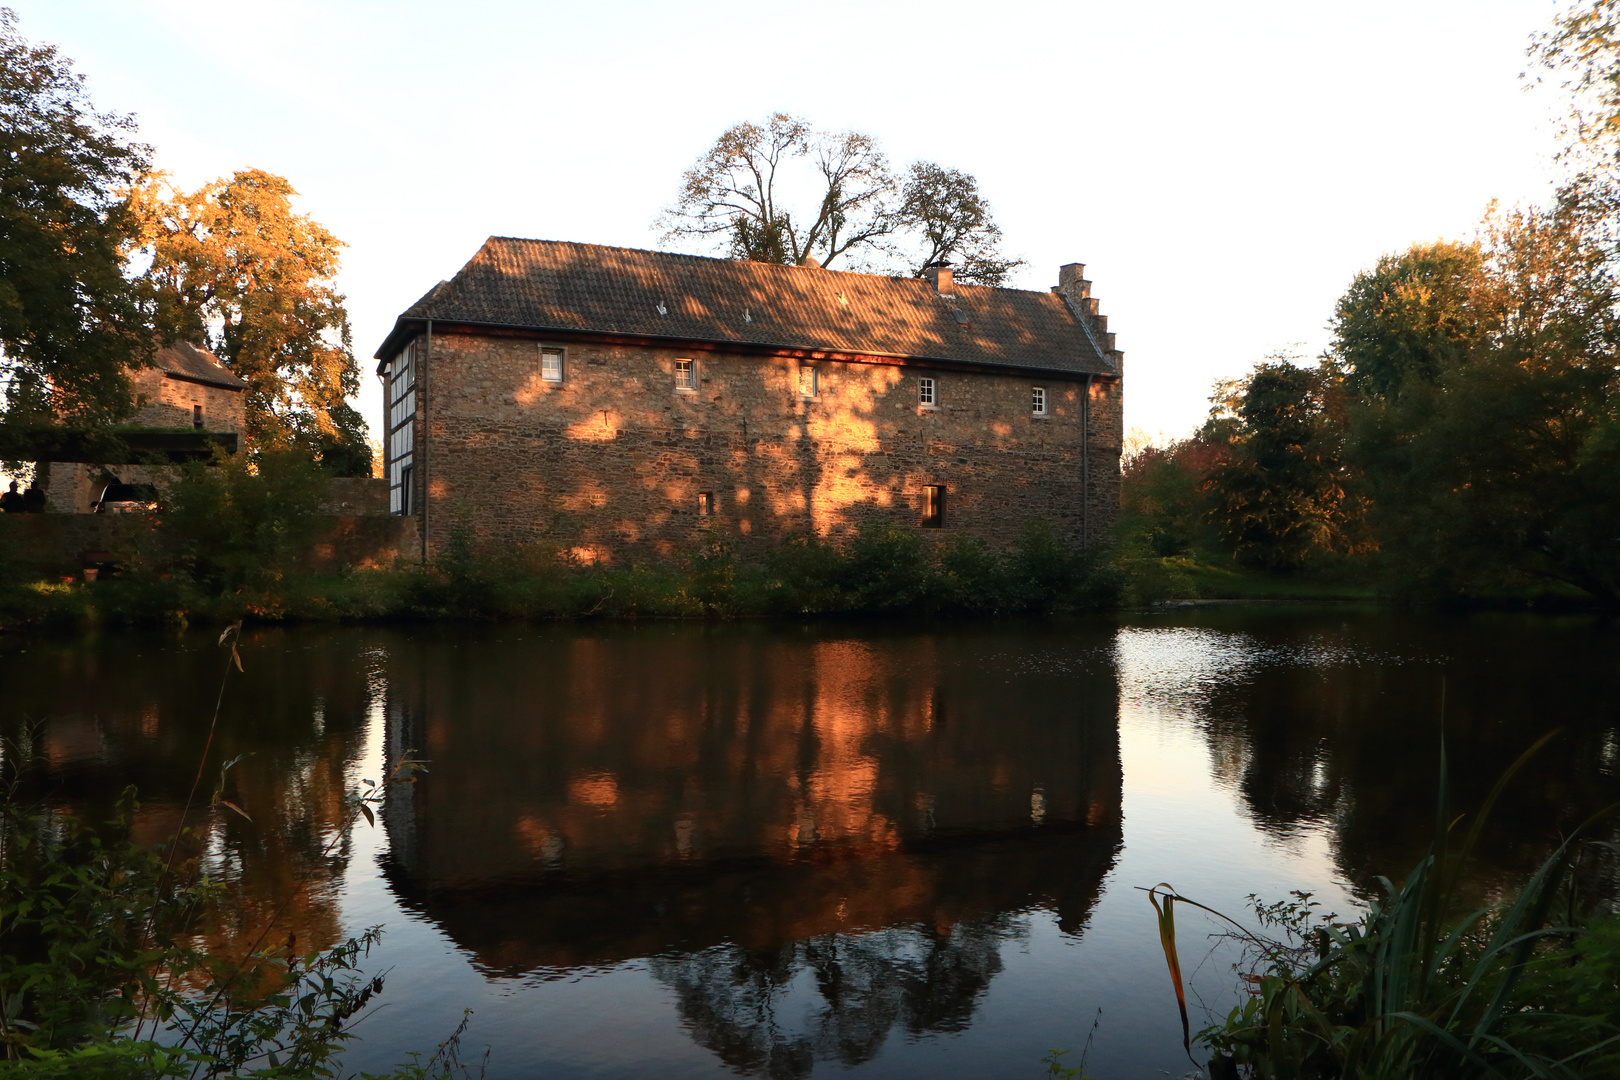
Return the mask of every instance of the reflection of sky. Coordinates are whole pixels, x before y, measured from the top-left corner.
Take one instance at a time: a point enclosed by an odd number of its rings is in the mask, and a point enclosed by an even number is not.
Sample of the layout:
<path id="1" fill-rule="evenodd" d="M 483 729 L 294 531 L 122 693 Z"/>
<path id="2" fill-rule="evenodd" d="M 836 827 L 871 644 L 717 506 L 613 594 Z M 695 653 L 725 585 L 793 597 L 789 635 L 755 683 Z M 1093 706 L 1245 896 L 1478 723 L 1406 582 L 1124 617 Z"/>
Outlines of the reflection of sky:
<path id="1" fill-rule="evenodd" d="M 1010 914 L 1015 933 L 1000 945 L 1001 969 L 980 1000 L 967 1031 L 908 1038 L 897 1029 L 864 1072 L 885 1077 L 1038 1074 L 1038 1058 L 1050 1046 L 1081 1047 L 1098 1008 L 1104 1011 L 1087 1071 L 1112 1078 L 1180 1076 L 1191 1068 L 1180 1054 L 1180 1033 L 1149 903 L 1135 887 L 1168 881 L 1185 894 L 1240 917 L 1250 893 L 1277 900 L 1293 889 L 1311 890 L 1333 910 L 1348 910 L 1348 893 L 1337 879 L 1327 823 L 1309 822 L 1286 835 L 1258 828 L 1205 729 L 1211 695 L 1269 665 L 1320 667 L 1404 662 L 1407 658 L 1359 652 L 1335 641 L 1304 636 L 1282 645 L 1252 635 L 1192 627 L 1124 627 L 1114 639 L 1111 658 L 1119 681 L 1125 846 L 1082 933 L 1068 936 L 1044 909 Z M 638 960 L 590 971 L 560 971 L 523 979 L 486 979 L 433 923 L 400 909 L 375 868 L 384 833 L 360 828 L 344 911 L 350 928 L 384 922 L 389 929 L 377 963 L 398 965 L 383 1000 L 393 1002 L 360 1029 L 366 1040 L 349 1057 L 348 1068 L 379 1069 L 402 1047 L 429 1047 L 459 1022 L 463 1007 L 475 1010 L 468 1045 L 500 1040 L 488 1074 L 495 1078 L 544 1072 L 573 1078 L 644 1073 L 667 1077 L 714 1076 L 723 1067 L 682 1028 L 670 983 L 657 977 L 658 961 Z M 1195 1026 L 1233 1003 L 1232 956 L 1209 954 L 1214 922 L 1185 907 L 1177 914 L 1184 969 L 1189 972 Z M 1111 657 L 1078 639 L 1051 639 L 1023 654 L 984 658 L 1001 666 L 1009 679 L 1100 669 Z M 817 990 L 802 970 L 775 1004 L 794 1031 L 814 1028 Z M 383 751 L 380 708 L 372 714 L 366 760 L 356 775 L 377 776 Z M 815 717 L 831 748 L 842 746 L 833 709 Z M 825 687 L 827 706 L 858 690 L 834 680 Z M 837 1062 L 823 1061 L 815 1073 L 843 1071 Z"/>

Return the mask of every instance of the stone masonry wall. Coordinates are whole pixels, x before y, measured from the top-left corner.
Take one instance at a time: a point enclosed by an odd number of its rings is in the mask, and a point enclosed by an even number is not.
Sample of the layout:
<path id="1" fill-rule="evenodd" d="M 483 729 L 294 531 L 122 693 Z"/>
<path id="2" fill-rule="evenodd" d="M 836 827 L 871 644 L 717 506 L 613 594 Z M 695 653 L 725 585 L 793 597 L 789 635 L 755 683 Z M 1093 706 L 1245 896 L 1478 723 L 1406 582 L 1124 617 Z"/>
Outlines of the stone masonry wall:
<path id="1" fill-rule="evenodd" d="M 203 405 L 203 431 L 243 434 L 245 429 L 245 393 L 174 378 L 153 367 L 130 373 L 138 408 L 127 423 L 154 428 L 193 428 L 193 406 Z M 114 466 L 110 471 L 81 463 L 51 462 L 45 487 L 50 508 L 59 513 L 89 513 L 101 492 L 102 472 L 108 471 L 127 484 L 153 482 L 162 471 L 134 465 Z"/>
<path id="2" fill-rule="evenodd" d="M 189 428 L 193 426 L 193 406 L 203 406 L 203 429 L 212 432 L 234 432 L 240 435 L 245 428 L 245 396 L 243 392 L 171 377 L 156 369 L 144 369 L 131 374 L 140 407 L 129 422 L 140 426 Z"/>
<path id="3" fill-rule="evenodd" d="M 1001 544 L 1014 539 L 1029 515 L 1043 517 L 1075 542 L 1104 538 L 1118 510 L 1121 425 L 1119 382 L 1100 378 L 1091 383 L 1089 446 L 1082 447 L 1084 376 L 1035 376 L 941 370 L 882 363 L 816 361 L 817 393 L 811 400 L 800 395 L 799 360 L 653 347 L 545 341 L 435 332 L 418 412 L 428 419 L 427 461 L 418 446 L 416 479 L 425 489 L 429 548 L 438 548 L 456 527 L 469 527 L 482 543 L 555 543 L 583 561 L 609 560 L 631 548 L 665 557 L 689 550 L 701 530 L 712 524 L 737 537 L 775 539 L 797 531 L 840 537 L 869 521 L 920 527 L 924 485 L 942 485 L 947 492 L 944 528 L 925 532 L 940 539 L 961 531 Z M 563 382 L 541 379 L 540 347 L 565 348 Z M 696 389 L 675 388 L 675 361 L 696 361 Z M 918 380 L 935 379 L 938 407 L 919 406 Z M 1046 388 L 1048 416 L 1031 415 L 1032 389 Z M 700 514 L 700 493 L 710 495 L 711 517 Z"/>

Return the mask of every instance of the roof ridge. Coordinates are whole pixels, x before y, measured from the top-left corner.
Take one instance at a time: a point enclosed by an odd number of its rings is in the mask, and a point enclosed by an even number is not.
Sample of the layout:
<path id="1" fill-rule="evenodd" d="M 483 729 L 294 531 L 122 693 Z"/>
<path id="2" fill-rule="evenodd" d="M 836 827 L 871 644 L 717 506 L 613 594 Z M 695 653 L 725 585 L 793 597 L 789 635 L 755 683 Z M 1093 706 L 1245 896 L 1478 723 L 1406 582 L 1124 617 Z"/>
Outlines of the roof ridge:
<path id="1" fill-rule="evenodd" d="M 675 259 L 683 259 L 722 264 L 769 268 L 768 272 L 821 272 L 891 281 L 914 281 L 926 284 L 926 279 L 908 274 L 887 274 L 819 266 L 815 267 L 656 249 L 573 241 L 491 234 L 473 257 L 462 269 L 464 271 L 494 240 L 526 244 L 560 245 Z M 1045 295 L 1045 290 L 1025 289 L 958 282 L 957 287 L 978 290 L 987 290 Z"/>
<path id="2" fill-rule="evenodd" d="M 623 337 L 910 358 L 996 367 L 1107 374 L 1111 364 L 1068 304 L 1053 293 L 965 283 L 943 295 L 926 278 L 794 266 L 677 252 L 522 237 L 489 236 L 459 271 L 405 312 L 376 354 L 380 362 L 425 320 L 573 334 L 609 334 Z"/>

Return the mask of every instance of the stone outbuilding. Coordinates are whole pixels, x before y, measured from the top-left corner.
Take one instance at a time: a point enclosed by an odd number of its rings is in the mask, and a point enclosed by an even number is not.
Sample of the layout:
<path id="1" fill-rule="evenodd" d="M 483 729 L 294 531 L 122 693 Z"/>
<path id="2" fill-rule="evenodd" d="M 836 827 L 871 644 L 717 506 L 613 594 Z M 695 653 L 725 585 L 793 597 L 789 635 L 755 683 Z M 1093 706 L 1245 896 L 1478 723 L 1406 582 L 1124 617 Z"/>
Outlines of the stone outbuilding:
<path id="1" fill-rule="evenodd" d="M 485 543 L 554 545 L 583 561 L 609 560 L 632 551 L 666 556 L 686 549 L 709 527 L 739 537 L 777 539 L 796 533 L 844 536 L 866 522 L 883 522 L 1007 542 L 1034 516 L 1079 544 L 1105 538 L 1117 514 L 1122 423 L 1122 359 L 1079 263 L 1060 267 L 1058 284 L 1047 293 L 957 284 L 943 265 L 913 279 L 553 241 L 492 237 L 454 277 L 437 285 L 402 314 L 376 354 L 387 410 L 385 451 L 391 513 L 416 517 L 425 556 L 461 527 Z"/>
<path id="2" fill-rule="evenodd" d="M 187 342 L 178 342 L 158 350 L 150 366 L 130 372 L 137 411 L 120 426 L 125 429 L 154 431 L 190 431 L 236 435 L 239 441 L 245 432 L 245 394 L 249 385 L 225 367 L 211 351 Z M 99 494 L 103 468 L 76 462 L 51 462 L 48 467 L 47 497 L 55 512 L 88 513 Z M 132 484 L 150 480 L 148 466 L 127 465 L 114 468 L 118 479 Z"/>

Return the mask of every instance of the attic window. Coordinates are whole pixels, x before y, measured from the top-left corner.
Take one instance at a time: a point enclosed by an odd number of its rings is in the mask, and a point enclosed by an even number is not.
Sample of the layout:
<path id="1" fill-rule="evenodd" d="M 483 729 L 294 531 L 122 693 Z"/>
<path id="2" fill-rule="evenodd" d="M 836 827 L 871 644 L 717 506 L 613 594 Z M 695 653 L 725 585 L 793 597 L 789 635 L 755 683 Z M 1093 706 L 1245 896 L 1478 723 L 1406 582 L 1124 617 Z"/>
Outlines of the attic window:
<path id="1" fill-rule="evenodd" d="M 1032 388 L 1032 416 L 1047 416 L 1046 392 L 1044 387 L 1037 386 Z"/>
<path id="2" fill-rule="evenodd" d="M 676 390 L 696 391 L 695 362 L 691 359 L 677 359 L 674 363 L 674 381 Z"/>
<path id="3" fill-rule="evenodd" d="M 816 398 L 818 391 L 818 372 L 814 366 L 806 364 L 799 367 L 799 395 L 804 398 Z"/>
<path id="4" fill-rule="evenodd" d="M 932 408 L 937 407 L 937 399 L 935 379 L 931 377 L 924 377 L 919 379 L 919 406 L 926 408 Z"/>
<path id="5" fill-rule="evenodd" d="M 541 376 L 543 381 L 561 383 L 564 379 L 564 351 L 560 348 L 541 347 L 540 351 L 541 355 Z"/>

